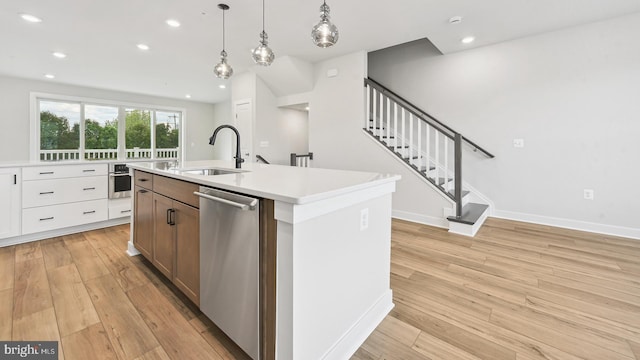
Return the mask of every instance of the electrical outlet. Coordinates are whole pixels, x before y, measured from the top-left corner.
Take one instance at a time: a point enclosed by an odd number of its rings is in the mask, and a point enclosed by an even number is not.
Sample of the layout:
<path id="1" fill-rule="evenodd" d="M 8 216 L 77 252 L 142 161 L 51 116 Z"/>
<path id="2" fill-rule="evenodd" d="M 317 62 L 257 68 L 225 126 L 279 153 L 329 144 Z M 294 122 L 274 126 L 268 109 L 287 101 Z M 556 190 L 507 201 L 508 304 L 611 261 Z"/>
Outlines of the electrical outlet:
<path id="1" fill-rule="evenodd" d="M 515 139 L 514 138 L 513 143 L 514 148 L 524 148 L 524 139 Z"/>
<path id="2" fill-rule="evenodd" d="M 363 209 L 362 209 L 360 213 L 360 230 L 362 231 L 367 229 L 369 225 L 369 209 L 367 208 Z"/>
<path id="3" fill-rule="evenodd" d="M 584 199 L 589 200 L 594 200 L 594 190 L 592 189 L 584 189 Z"/>

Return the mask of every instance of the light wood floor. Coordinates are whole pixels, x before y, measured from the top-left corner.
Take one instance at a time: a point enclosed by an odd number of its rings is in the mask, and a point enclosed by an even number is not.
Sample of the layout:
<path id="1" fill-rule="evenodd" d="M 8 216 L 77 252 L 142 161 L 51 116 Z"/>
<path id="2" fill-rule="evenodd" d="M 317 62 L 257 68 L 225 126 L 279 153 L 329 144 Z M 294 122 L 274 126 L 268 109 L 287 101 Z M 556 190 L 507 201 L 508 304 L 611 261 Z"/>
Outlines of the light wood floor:
<path id="1" fill-rule="evenodd" d="M 494 219 L 490 219 L 474 239 L 449 234 L 444 230 L 401 221 L 393 222 L 391 278 L 395 308 L 357 352 L 352 359 L 515 359 L 520 360 L 543 359 L 640 359 L 640 241 Z M 0 249 L 0 340 L 59 340 L 64 359 L 246 359 L 245 355 L 145 260 L 124 254 L 129 235 L 128 225 L 99 230 Z"/>

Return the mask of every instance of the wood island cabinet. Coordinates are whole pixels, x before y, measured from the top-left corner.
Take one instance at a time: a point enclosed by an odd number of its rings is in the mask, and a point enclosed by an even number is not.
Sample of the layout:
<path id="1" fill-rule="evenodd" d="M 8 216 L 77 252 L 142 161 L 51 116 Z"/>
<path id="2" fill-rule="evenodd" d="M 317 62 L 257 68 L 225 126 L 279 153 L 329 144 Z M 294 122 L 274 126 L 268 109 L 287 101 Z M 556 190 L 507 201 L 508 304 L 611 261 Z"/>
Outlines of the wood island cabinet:
<path id="1" fill-rule="evenodd" d="M 198 198 L 192 193 L 198 190 L 198 185 L 191 183 L 138 171 L 134 171 L 135 191 L 134 230 L 134 246 L 163 274 L 168 278 L 190 299 L 199 306 L 200 290 L 199 210 L 198 205 Z"/>

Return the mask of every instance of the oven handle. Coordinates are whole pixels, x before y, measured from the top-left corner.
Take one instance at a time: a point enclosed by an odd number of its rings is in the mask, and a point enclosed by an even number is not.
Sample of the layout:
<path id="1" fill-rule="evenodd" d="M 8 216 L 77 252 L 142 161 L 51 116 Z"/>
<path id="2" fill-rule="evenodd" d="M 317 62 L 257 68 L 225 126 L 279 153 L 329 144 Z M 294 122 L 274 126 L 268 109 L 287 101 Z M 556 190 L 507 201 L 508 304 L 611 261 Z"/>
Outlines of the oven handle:
<path id="1" fill-rule="evenodd" d="M 121 173 L 123 174 L 117 173 L 110 173 L 109 176 L 112 177 L 131 176 L 130 175 L 129 173 Z"/>

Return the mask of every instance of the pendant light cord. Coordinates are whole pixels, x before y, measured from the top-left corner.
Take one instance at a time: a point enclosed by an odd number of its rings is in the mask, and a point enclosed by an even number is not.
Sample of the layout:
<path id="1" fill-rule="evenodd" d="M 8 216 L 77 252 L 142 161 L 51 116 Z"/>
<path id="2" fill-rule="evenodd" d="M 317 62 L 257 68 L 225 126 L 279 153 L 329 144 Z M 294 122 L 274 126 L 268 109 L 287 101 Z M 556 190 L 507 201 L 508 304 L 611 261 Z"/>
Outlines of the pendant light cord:
<path id="1" fill-rule="evenodd" d="M 223 51 L 225 51 L 225 11 L 227 11 L 223 9 Z"/>
<path id="2" fill-rule="evenodd" d="M 264 33 L 265 29 L 265 0 L 261 1 L 263 2 L 263 12 L 262 16 L 263 28 L 262 30 Z"/>

